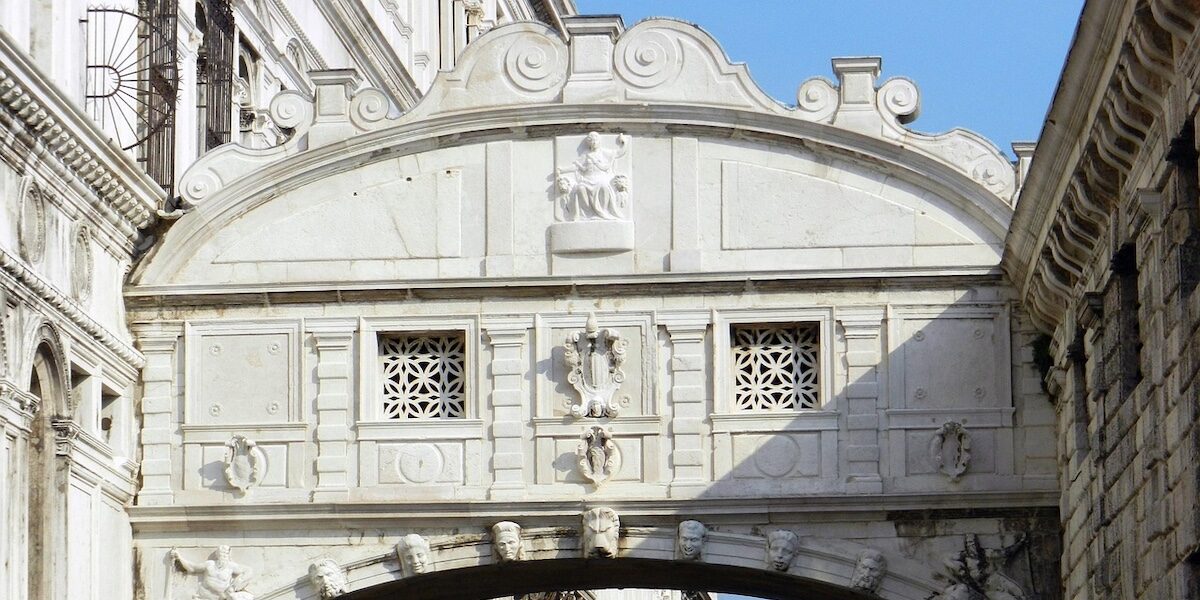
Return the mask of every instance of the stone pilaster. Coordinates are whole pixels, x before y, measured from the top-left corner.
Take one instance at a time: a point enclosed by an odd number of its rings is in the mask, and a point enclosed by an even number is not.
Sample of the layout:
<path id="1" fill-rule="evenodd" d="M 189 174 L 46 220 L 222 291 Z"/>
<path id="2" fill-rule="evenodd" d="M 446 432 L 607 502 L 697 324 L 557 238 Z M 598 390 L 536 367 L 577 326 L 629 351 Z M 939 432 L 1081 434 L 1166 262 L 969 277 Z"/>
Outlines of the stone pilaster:
<path id="1" fill-rule="evenodd" d="M 690 497 L 699 494 L 711 484 L 704 442 L 709 430 L 705 423 L 711 404 L 711 383 L 706 368 L 707 361 L 705 340 L 711 318 L 710 312 L 695 312 L 657 315 L 656 323 L 666 329 L 671 345 L 671 378 L 670 400 L 672 409 L 671 428 L 673 476 L 670 486 L 670 496 L 675 497 Z"/>
<path id="2" fill-rule="evenodd" d="M 134 331 L 138 345 L 145 358 L 142 374 L 143 385 L 141 402 L 142 424 L 141 442 L 142 446 L 141 475 L 141 487 L 137 496 L 137 505 L 168 505 L 173 503 L 172 472 L 172 440 L 178 425 L 174 418 L 174 409 L 176 397 L 174 378 L 175 369 L 174 360 L 176 349 L 182 330 L 182 325 L 157 325 L 134 326 Z"/>
<path id="3" fill-rule="evenodd" d="M 313 336 L 318 357 L 317 371 L 316 484 L 313 494 L 313 502 L 327 502 L 344 501 L 349 498 L 348 459 L 352 388 L 350 379 L 352 360 L 353 325 L 338 325 L 307 326 Z"/>
<path id="4" fill-rule="evenodd" d="M 836 319 L 843 329 L 846 346 L 845 361 L 845 394 L 847 405 L 846 477 L 848 492 L 863 493 L 882 493 L 882 484 L 880 465 L 880 414 L 885 407 L 881 406 L 881 390 L 883 386 L 880 370 L 884 341 L 881 334 L 885 312 L 884 307 L 851 307 L 837 310 Z"/>
<path id="5" fill-rule="evenodd" d="M 526 461 L 524 436 L 527 419 L 526 400 L 528 395 L 523 387 L 528 368 L 524 352 L 531 323 L 529 319 L 497 319 L 485 321 L 483 328 L 492 349 L 492 361 L 490 367 L 492 382 L 490 401 L 492 413 L 492 437 L 493 445 L 492 470 L 494 477 L 490 491 L 490 498 L 511 499 L 523 498 L 526 480 L 525 465 Z"/>

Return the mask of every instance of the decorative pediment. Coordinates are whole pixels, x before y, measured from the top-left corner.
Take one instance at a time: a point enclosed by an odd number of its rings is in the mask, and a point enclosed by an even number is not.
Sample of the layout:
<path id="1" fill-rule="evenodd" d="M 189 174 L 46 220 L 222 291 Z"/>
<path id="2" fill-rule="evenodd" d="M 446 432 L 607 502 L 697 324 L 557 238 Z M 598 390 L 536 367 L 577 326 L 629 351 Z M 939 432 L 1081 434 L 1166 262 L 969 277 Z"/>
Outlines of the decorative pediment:
<path id="1" fill-rule="evenodd" d="M 643 21 L 626 31 L 618 17 L 591 16 L 567 18 L 568 43 L 555 31 L 539 23 L 516 23 L 493 28 L 465 49 L 455 70 L 441 73 L 420 103 L 407 113 L 395 117 L 382 90 L 359 87 L 354 71 L 314 71 L 315 98 L 293 91 L 282 92 L 271 104 L 271 116 L 280 127 L 293 130 L 293 137 L 282 146 L 260 151 L 229 144 L 203 157 L 182 179 L 181 194 L 190 203 L 201 203 L 234 180 L 292 154 L 348 140 L 379 129 L 398 128 L 410 130 L 415 123 L 457 115 L 469 121 L 487 121 L 486 113 L 519 107 L 528 114 L 534 106 L 573 106 L 581 121 L 600 108 L 616 106 L 684 106 L 743 111 L 823 124 L 903 146 L 948 164 L 1009 204 L 1015 189 L 1015 172 L 1003 154 L 992 144 L 975 134 L 959 128 L 940 135 L 921 134 L 905 127 L 919 115 L 920 97 L 915 83 L 900 77 L 878 83 L 881 61 L 878 57 L 835 58 L 832 63 L 837 83 L 817 76 L 800 84 L 794 108 L 769 97 L 753 82 L 745 65 L 731 62 L 716 41 L 703 29 L 685 22 L 659 18 Z"/>

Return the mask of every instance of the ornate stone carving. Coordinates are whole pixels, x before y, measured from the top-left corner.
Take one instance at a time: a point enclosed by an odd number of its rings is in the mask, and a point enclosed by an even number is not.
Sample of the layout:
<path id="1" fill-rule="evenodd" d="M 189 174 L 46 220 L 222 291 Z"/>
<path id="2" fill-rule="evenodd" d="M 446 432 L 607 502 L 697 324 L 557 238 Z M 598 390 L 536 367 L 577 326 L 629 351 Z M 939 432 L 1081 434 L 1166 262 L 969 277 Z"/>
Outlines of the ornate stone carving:
<path id="1" fill-rule="evenodd" d="M 508 48 L 504 60 L 505 73 L 513 84 L 522 91 L 533 93 L 539 93 L 548 91 L 562 83 L 565 73 L 562 68 L 566 62 L 566 55 L 560 45 L 549 39 L 536 35 L 525 35 L 515 38 Z"/>
<path id="2" fill-rule="evenodd" d="M 766 567 L 772 570 L 786 572 L 791 566 L 792 562 L 799 550 L 799 537 L 794 532 L 787 530 L 776 530 L 768 534 L 767 541 Z"/>
<path id="3" fill-rule="evenodd" d="M 930 442 L 929 451 L 931 462 L 938 470 L 949 477 L 951 481 L 956 481 L 969 469 L 971 438 L 965 427 L 960 422 L 948 421 L 941 426 L 934 434 Z"/>
<path id="4" fill-rule="evenodd" d="M 55 456 L 69 457 L 71 454 L 71 450 L 82 429 L 79 425 L 70 419 L 52 419 L 51 424 L 54 434 Z"/>
<path id="5" fill-rule="evenodd" d="M 679 560 L 698 560 L 702 558 L 703 551 L 707 536 L 707 527 L 702 523 L 695 520 L 685 520 L 678 525 L 677 530 L 676 548 L 675 557 Z"/>
<path id="6" fill-rule="evenodd" d="M 44 253 L 46 231 L 45 200 L 39 186 L 34 182 L 30 176 L 23 176 L 20 185 L 20 207 L 18 229 L 19 250 L 22 257 L 31 264 L 41 260 Z"/>
<path id="7" fill-rule="evenodd" d="M 877 593 L 883 577 L 886 571 L 886 560 L 880 551 L 873 549 L 865 549 L 859 554 L 855 568 L 850 580 L 850 588 Z"/>
<path id="8" fill-rule="evenodd" d="M 199 575 L 199 582 L 192 600 L 253 600 L 253 595 L 244 590 L 252 575 L 252 570 L 231 560 L 231 548 L 226 545 L 220 545 L 211 559 L 196 563 L 184 559 L 177 549 L 172 549 L 169 554 L 173 564 L 186 573 Z"/>
<path id="9" fill-rule="evenodd" d="M 610 431 L 600 426 L 590 426 L 583 434 L 577 449 L 577 462 L 580 473 L 584 478 L 598 486 L 612 478 L 620 469 L 622 462 L 622 457 Z"/>
<path id="10" fill-rule="evenodd" d="M 584 331 L 571 334 L 565 339 L 563 360 L 568 370 L 567 380 L 580 395 L 580 403 L 571 407 L 571 414 L 576 417 L 589 416 L 595 417 L 606 416 L 612 417 L 617 415 L 619 408 L 613 398 L 624 379 L 625 375 L 621 367 L 626 357 L 627 342 L 613 329 L 600 329 L 594 314 L 589 314 Z"/>
<path id="11" fill-rule="evenodd" d="M 525 551 L 521 536 L 521 528 L 517 523 L 509 521 L 502 521 L 493 525 L 491 529 L 493 551 L 495 559 L 499 562 L 519 561 L 525 559 Z"/>
<path id="12" fill-rule="evenodd" d="M 322 600 L 330 600 L 350 591 L 350 587 L 346 579 L 345 573 L 335 560 L 327 558 L 314 563 L 309 567 L 308 575 L 311 586 L 316 590 Z"/>
<path id="13" fill-rule="evenodd" d="M 90 227 L 80 223 L 76 228 L 73 238 L 71 250 L 71 279 L 72 295 L 81 303 L 90 299 L 92 293 L 94 269 Z"/>
<path id="14" fill-rule="evenodd" d="M 964 536 L 964 546 L 963 550 L 946 555 L 941 566 L 943 570 L 934 573 L 935 578 L 946 582 L 946 587 L 939 593 L 930 597 L 930 600 L 1025 600 L 1026 595 L 1017 583 L 999 571 L 1002 562 L 1023 548 L 1025 543 L 1024 539 L 1007 548 L 993 550 L 982 548 L 976 535 Z"/>
<path id="15" fill-rule="evenodd" d="M 420 574 L 431 570 L 430 546 L 427 539 L 417 534 L 409 534 L 402 537 L 396 545 L 396 553 L 403 575 L 407 577 Z"/>
<path id="16" fill-rule="evenodd" d="M 225 443 L 226 449 L 223 472 L 228 484 L 244 493 L 260 482 L 266 467 L 266 459 L 265 455 L 255 442 L 241 435 L 235 435 Z"/>
<path id="17" fill-rule="evenodd" d="M 581 516 L 581 547 L 584 558 L 600 557 L 605 558 L 613 558 L 617 556 L 620 531 L 620 518 L 614 509 L 607 507 L 596 507 L 583 512 Z"/>
<path id="18" fill-rule="evenodd" d="M 559 221 L 624 220 L 628 217 L 629 201 L 629 182 L 626 176 L 615 173 L 616 160 L 628 153 L 629 139 L 624 134 L 618 135 L 615 150 L 601 148 L 601 135 L 593 130 L 585 137 L 581 157 L 573 162 L 573 175 L 560 169 L 556 170 L 556 187 L 561 211 L 557 216 Z"/>

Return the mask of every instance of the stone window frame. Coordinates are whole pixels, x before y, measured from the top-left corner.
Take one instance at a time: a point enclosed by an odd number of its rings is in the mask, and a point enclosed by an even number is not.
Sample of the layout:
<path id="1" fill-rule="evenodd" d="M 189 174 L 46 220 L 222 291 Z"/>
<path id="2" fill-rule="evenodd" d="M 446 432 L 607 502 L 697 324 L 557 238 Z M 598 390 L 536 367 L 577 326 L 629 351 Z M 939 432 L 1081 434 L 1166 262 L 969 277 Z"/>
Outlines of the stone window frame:
<path id="1" fill-rule="evenodd" d="M 427 317 L 423 318 L 365 318 L 360 328 L 357 424 L 379 429 L 432 428 L 446 425 L 478 423 L 481 416 L 480 396 L 482 387 L 479 377 L 481 356 L 480 339 L 480 327 L 477 319 L 462 317 Z M 464 413 L 462 417 L 422 419 L 406 418 L 390 418 L 385 416 L 381 399 L 383 382 L 379 359 L 380 338 L 387 335 L 420 335 L 425 334 L 460 334 L 464 341 Z"/>
<path id="2" fill-rule="evenodd" d="M 834 358 L 833 349 L 836 342 L 833 330 L 833 307 L 807 307 L 784 309 L 748 309 L 716 311 L 714 317 L 713 349 L 714 365 L 713 385 L 714 395 L 712 411 L 714 416 L 722 416 L 750 418 L 793 418 L 798 415 L 821 414 L 835 410 L 832 384 L 834 376 Z M 758 411 L 738 410 L 734 405 L 735 386 L 733 373 L 734 363 L 731 341 L 731 328 L 738 325 L 773 324 L 785 325 L 791 323 L 800 324 L 811 323 L 816 325 L 818 333 L 818 403 L 817 407 L 775 411 Z"/>

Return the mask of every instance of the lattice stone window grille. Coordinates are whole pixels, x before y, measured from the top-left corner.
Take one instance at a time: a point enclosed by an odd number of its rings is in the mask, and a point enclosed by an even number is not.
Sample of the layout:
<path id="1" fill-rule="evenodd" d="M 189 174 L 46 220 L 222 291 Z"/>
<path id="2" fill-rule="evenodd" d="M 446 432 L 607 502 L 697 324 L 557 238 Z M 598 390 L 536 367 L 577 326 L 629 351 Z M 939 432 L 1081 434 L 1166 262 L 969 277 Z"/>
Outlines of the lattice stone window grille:
<path id="1" fill-rule="evenodd" d="M 732 407 L 737 411 L 772 411 L 820 408 L 819 353 L 820 338 L 818 323 L 732 324 L 730 335 L 733 359 L 734 402 Z"/>
<path id="2" fill-rule="evenodd" d="M 392 334 L 380 336 L 379 353 L 382 373 L 383 417 L 389 419 L 465 418 L 466 377 L 465 352 L 465 337 L 460 333 L 423 333 L 419 334 Z"/>

